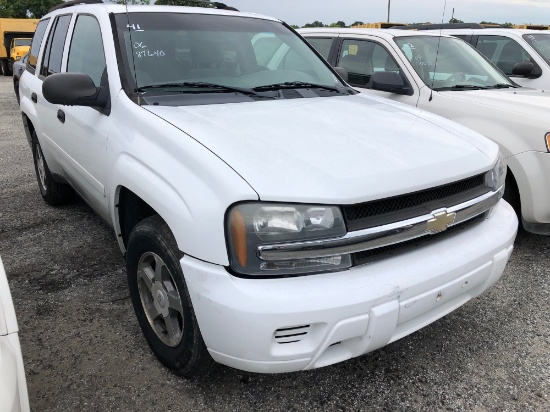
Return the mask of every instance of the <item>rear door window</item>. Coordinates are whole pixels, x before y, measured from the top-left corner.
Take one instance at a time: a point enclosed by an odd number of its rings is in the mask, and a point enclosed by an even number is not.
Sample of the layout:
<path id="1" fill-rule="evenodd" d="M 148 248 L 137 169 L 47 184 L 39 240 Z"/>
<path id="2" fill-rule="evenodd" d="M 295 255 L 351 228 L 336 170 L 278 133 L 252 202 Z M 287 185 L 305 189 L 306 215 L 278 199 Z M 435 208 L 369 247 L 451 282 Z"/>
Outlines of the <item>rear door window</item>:
<path id="1" fill-rule="evenodd" d="M 332 38 L 331 38 L 310 37 L 306 39 L 327 61 L 329 58 L 330 52 L 332 44 Z"/>
<path id="2" fill-rule="evenodd" d="M 35 73 L 38 57 L 43 39 L 49 22 L 49 17 L 48 19 L 41 20 L 37 26 L 32 42 L 28 60 L 27 65 L 27 70 L 32 73 Z"/>
<path id="3" fill-rule="evenodd" d="M 61 70 L 62 59 L 64 46 L 71 18 L 71 15 L 64 15 L 59 17 L 54 21 L 53 26 L 47 41 L 43 59 L 42 60 L 40 75 L 44 77 L 54 73 L 59 73 Z"/>

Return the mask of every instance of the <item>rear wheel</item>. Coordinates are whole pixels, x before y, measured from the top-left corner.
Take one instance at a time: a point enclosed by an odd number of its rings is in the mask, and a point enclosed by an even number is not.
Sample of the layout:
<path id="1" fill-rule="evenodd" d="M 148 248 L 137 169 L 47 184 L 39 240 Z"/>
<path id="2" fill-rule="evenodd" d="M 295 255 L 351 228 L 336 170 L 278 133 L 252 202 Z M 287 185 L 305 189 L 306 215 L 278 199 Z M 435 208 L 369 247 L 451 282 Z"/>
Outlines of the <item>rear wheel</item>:
<path id="1" fill-rule="evenodd" d="M 19 80 L 18 78 L 14 78 L 14 90 L 18 104 L 20 103 L 19 86 Z"/>
<path id="2" fill-rule="evenodd" d="M 180 253 L 173 235 L 164 221 L 158 215 L 146 218 L 137 224 L 130 234 L 126 256 L 128 281 L 132 301 L 139 324 L 150 347 L 162 363 L 182 376 L 188 377 L 206 374 L 214 363 L 208 352 L 200 332 L 179 260 Z"/>
<path id="3" fill-rule="evenodd" d="M 41 195 L 45 202 L 52 206 L 56 206 L 68 203 L 72 200 L 74 193 L 70 186 L 56 182 L 53 178 L 45 159 L 39 142 L 36 135 L 36 132 L 32 131 L 32 147 L 34 162 L 36 176 Z"/>
<path id="4" fill-rule="evenodd" d="M 0 59 L 0 71 L 3 76 L 9 76 L 8 63 L 6 59 L 2 59 L 1 61 Z"/>

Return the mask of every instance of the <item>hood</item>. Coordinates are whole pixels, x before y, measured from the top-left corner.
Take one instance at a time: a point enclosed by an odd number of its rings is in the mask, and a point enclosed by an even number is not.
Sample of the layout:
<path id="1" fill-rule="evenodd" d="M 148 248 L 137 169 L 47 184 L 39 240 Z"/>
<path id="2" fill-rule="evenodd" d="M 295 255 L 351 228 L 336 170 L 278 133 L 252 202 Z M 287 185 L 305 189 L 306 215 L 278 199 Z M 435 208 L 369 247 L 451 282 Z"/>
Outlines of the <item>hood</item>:
<path id="1" fill-rule="evenodd" d="M 143 106 L 148 110 L 180 129 L 206 147 L 224 161 L 249 183 L 262 200 L 335 204 L 350 204 L 412 192 L 462 179 L 489 170 L 496 159 L 498 149 L 496 145 L 480 135 L 439 117 L 424 112 L 386 99 L 356 95 L 338 97 L 293 99 L 243 103 L 172 107 L 160 106 Z M 449 130 L 460 131 L 459 135 Z"/>
<path id="2" fill-rule="evenodd" d="M 550 91 L 535 89 L 523 87 L 517 88 L 483 90 L 461 91 L 445 91 L 440 93 L 450 98 L 471 102 L 490 107 L 520 114 L 531 117 L 548 119 L 548 114 L 550 110 Z"/>

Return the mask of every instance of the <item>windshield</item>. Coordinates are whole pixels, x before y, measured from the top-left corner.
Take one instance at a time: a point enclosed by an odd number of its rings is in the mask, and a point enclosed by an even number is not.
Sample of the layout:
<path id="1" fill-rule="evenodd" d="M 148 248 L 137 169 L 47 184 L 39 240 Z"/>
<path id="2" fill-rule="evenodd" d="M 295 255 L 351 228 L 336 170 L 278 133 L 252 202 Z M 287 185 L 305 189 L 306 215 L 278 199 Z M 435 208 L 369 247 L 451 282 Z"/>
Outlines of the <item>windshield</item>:
<path id="1" fill-rule="evenodd" d="M 15 39 L 14 42 L 14 46 L 30 46 L 31 44 L 32 39 Z"/>
<path id="2" fill-rule="evenodd" d="M 449 37 L 427 36 L 395 37 L 396 43 L 411 65 L 427 86 L 435 90 L 460 90 L 503 87 L 514 87 L 513 83 L 470 45 L 459 39 Z"/>
<path id="3" fill-rule="evenodd" d="M 523 37 L 536 51 L 546 62 L 548 64 L 550 64 L 550 34 L 544 34 L 524 34 Z"/>
<path id="4" fill-rule="evenodd" d="M 202 14 L 164 13 L 131 13 L 116 16 L 117 27 L 123 62 L 129 82 L 135 82 L 136 90 L 143 93 L 214 93 L 243 92 L 256 93 L 258 88 L 273 94 L 278 89 L 317 86 L 326 92 L 333 89 L 339 93 L 344 87 L 327 66 L 307 45 L 304 41 L 279 22 L 245 17 Z"/>

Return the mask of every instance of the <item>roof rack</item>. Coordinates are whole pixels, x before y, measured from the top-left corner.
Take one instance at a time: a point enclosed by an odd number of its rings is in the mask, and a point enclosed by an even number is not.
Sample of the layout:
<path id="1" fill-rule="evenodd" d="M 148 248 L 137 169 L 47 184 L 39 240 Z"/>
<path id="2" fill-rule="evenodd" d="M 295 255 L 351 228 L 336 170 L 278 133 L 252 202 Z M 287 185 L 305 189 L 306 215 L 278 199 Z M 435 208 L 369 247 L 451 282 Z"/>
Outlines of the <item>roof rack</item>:
<path id="1" fill-rule="evenodd" d="M 215 2 L 208 0 L 190 0 L 191 2 L 198 3 L 204 3 L 211 4 L 214 8 L 219 9 L 235 11 L 239 11 L 239 10 L 233 7 L 227 6 L 226 4 L 219 2 Z"/>
<path id="2" fill-rule="evenodd" d="M 86 4 L 99 4 L 104 2 L 101 0 L 71 0 L 73 1 L 68 1 L 55 6 L 48 11 L 48 13 L 57 10 L 65 8 L 75 6 L 73 5 Z"/>
<path id="3" fill-rule="evenodd" d="M 47 13 L 57 10 L 70 7 L 77 5 L 84 4 L 102 4 L 104 0 L 71 0 L 58 5 L 50 9 Z M 235 11 L 240 11 L 233 7 L 227 6 L 226 4 L 218 2 L 213 2 L 209 0 L 189 0 L 198 3 L 206 3 L 211 4 L 214 8 L 219 9 Z"/>
<path id="4" fill-rule="evenodd" d="M 414 24 L 403 26 L 395 26 L 391 27 L 392 29 L 413 30 L 429 30 L 452 29 L 479 29 L 486 28 L 482 25 L 477 23 L 445 23 L 443 24 Z"/>

